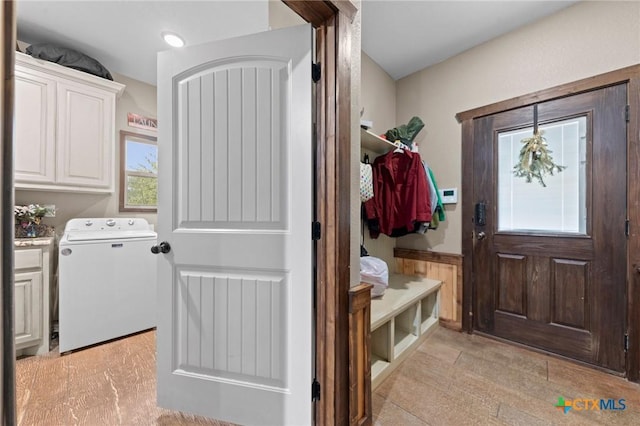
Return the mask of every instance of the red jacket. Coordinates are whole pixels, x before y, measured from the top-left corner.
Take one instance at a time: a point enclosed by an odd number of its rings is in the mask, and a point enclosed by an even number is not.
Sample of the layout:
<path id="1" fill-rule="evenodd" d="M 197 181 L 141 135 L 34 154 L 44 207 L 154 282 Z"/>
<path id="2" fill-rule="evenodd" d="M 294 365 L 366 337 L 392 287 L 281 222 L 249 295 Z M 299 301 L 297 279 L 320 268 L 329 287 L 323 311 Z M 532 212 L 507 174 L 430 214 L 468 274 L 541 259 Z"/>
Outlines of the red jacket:
<path id="1" fill-rule="evenodd" d="M 365 203 L 365 212 L 369 225 L 371 238 L 376 238 L 380 233 L 397 236 L 412 232 L 416 229 L 416 222 L 430 222 L 432 218 L 428 185 L 424 169 L 419 154 L 406 150 L 399 152 L 392 151 L 376 158 L 372 166 L 373 175 L 374 197 Z"/>

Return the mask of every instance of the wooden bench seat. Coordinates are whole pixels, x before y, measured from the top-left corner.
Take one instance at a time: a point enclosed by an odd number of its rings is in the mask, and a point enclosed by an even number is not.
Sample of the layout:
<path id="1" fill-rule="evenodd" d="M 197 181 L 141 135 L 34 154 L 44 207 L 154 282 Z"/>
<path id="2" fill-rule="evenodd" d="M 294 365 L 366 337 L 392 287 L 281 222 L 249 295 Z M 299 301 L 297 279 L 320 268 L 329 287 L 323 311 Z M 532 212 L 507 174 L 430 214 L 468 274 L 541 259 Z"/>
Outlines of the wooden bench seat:
<path id="1" fill-rule="evenodd" d="M 441 281 L 415 276 L 392 274 L 389 277 L 389 287 L 381 297 L 371 299 L 371 366 L 372 388 L 375 389 L 398 365 L 414 349 L 425 339 L 438 323 L 439 290 L 442 285 Z"/>

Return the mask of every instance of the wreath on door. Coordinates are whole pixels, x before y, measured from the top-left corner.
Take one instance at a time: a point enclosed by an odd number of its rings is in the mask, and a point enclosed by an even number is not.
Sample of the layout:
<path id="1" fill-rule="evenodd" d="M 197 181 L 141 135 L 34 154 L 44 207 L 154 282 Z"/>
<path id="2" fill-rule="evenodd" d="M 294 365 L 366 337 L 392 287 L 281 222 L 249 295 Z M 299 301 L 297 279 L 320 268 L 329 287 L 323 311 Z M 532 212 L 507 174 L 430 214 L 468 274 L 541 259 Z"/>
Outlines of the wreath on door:
<path id="1" fill-rule="evenodd" d="M 548 147 L 547 141 L 543 135 L 544 132 L 538 130 L 537 115 L 537 104 L 534 107 L 534 133 L 531 137 L 522 139 L 521 142 L 524 144 L 519 153 L 519 159 L 514 168 L 513 172 L 516 177 L 524 177 L 527 183 L 531 183 L 534 178 L 544 187 L 548 186 L 544 181 L 544 176 L 549 175 L 553 176 L 555 172 L 560 172 L 566 168 L 566 166 L 559 165 L 554 162 L 551 155 L 552 151 Z"/>

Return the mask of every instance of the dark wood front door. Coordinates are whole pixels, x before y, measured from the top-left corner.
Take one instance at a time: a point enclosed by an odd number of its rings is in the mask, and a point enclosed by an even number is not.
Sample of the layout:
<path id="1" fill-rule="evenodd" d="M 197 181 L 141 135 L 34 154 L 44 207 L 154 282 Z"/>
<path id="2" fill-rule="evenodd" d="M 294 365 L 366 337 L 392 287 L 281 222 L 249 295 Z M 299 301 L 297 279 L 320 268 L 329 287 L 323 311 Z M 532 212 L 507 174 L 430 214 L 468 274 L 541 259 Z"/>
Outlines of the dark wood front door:
<path id="1" fill-rule="evenodd" d="M 476 330 L 617 371 L 623 371 L 625 366 L 624 341 L 626 307 L 626 117 L 627 92 L 626 83 L 538 104 L 538 122 L 553 161 L 566 168 L 552 176 L 543 176 L 542 183 L 534 177 L 531 182 L 514 174 L 523 140 L 533 135 L 534 106 L 529 106 L 474 119 L 474 196 L 477 203 L 473 247 L 474 310 L 473 325 Z"/>

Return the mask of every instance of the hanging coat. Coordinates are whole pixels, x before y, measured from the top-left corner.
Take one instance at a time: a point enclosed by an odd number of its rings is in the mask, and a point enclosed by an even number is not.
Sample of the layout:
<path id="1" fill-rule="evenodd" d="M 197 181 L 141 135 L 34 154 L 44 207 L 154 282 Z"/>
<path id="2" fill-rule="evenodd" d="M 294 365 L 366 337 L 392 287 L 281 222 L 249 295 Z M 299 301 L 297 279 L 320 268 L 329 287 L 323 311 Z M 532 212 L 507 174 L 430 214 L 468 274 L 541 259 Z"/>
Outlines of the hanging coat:
<path id="1" fill-rule="evenodd" d="M 422 224 L 431 220 L 432 212 L 429 197 L 429 191 L 425 171 L 419 154 L 406 150 L 402 152 L 391 151 L 375 159 L 372 167 L 374 183 L 374 197 L 365 203 L 365 211 L 372 239 L 377 238 L 380 233 L 392 236 L 398 236 L 413 232 Z"/>

